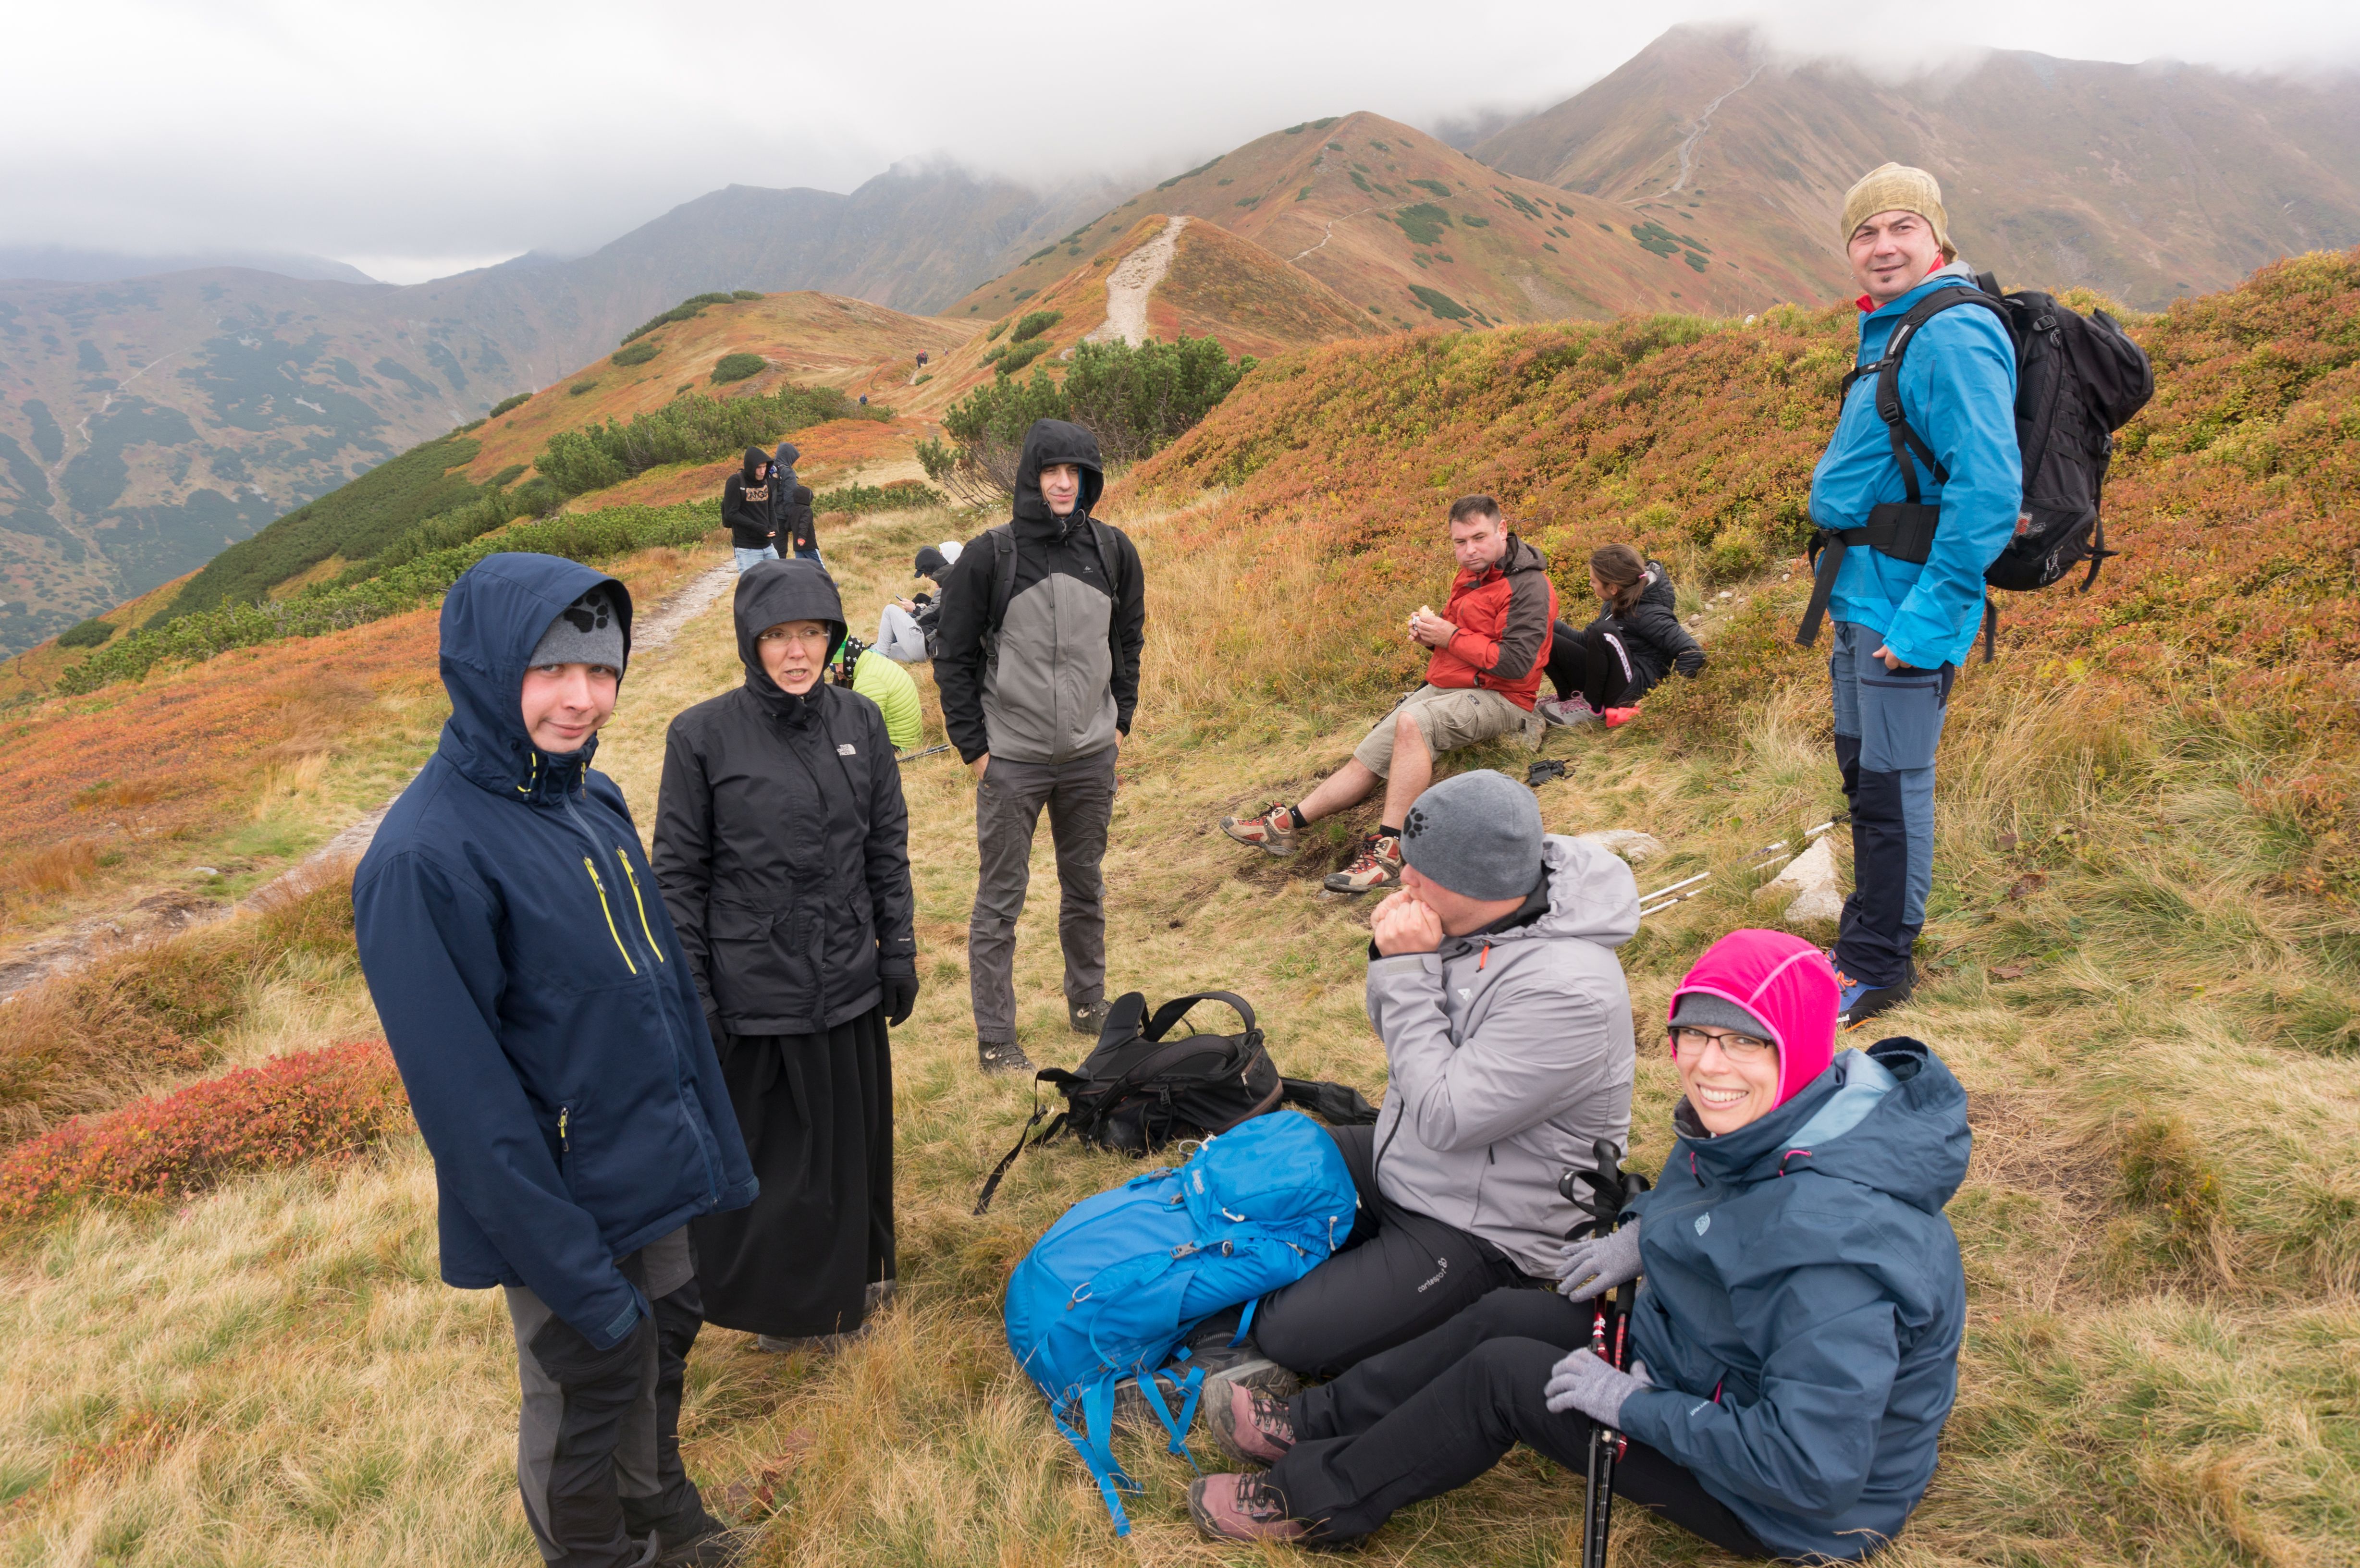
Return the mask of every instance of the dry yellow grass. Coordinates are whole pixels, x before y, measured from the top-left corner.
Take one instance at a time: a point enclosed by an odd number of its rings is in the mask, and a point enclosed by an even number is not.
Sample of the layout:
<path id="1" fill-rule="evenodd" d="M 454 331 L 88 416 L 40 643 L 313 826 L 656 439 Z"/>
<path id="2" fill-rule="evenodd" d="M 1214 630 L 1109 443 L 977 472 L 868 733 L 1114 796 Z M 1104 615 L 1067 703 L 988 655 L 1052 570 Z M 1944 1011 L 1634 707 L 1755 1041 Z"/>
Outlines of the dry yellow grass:
<path id="1" fill-rule="evenodd" d="M 1939 855 L 1920 997 L 1891 1025 L 1933 1042 L 1973 1095 L 1976 1163 L 1951 1213 L 1968 1259 L 1972 1322 L 1941 1472 L 1891 1564 L 2333 1564 L 2355 1561 L 2360 1510 L 2360 1092 L 2350 1071 L 2360 931 L 2348 912 L 2277 890 L 2302 845 L 2257 785 L 2300 759 L 2278 738 L 2117 713 L 2094 688 L 2004 709 L 1969 672 L 1944 754 Z M 530 1563 L 509 1474 L 512 1351 L 497 1301 L 434 1283 L 432 1179 L 413 1144 L 368 1171 L 252 1181 L 166 1215 L 92 1215 L 8 1258 L 0 1321 L 0 1562 L 25 1563 Z M 1146 1486 L 1124 1543 L 999 1341 L 998 1294 L 1009 1266 L 1062 1208 L 1133 1169 L 1066 1145 L 1021 1160 L 988 1220 L 968 1217 L 974 1189 L 1031 1108 L 1030 1088 L 974 1074 L 963 936 L 975 866 L 967 776 L 945 755 L 907 767 L 924 995 L 895 1040 L 902 1294 L 869 1340 L 836 1356 L 761 1357 L 744 1335 L 708 1330 L 693 1362 L 686 1424 L 691 1470 L 710 1486 L 768 1475 L 762 1563 L 1277 1563 L 1288 1555 L 1206 1547 L 1185 1519 L 1185 1465 L 1141 1441 L 1124 1454 Z M 1321 594 L 1347 591 L 1312 560 L 1248 570 L 1223 550 L 1160 548 L 1168 520 L 1143 520 L 1153 612 L 1141 733 L 1125 749 L 1111 853 L 1113 984 L 1162 996 L 1218 983 L 1254 1000 L 1285 1070 L 1382 1088 L 1383 1062 L 1360 1014 L 1364 906 L 1315 895 L 1351 825 L 1288 864 L 1240 852 L 1212 827 L 1220 813 L 1290 794 L 1340 758 L 1370 699 L 1292 690 L 1284 635 L 1314 635 Z M 1809 681 L 1729 688 L 1732 721 L 1699 739 L 1667 721 L 1551 742 L 1572 772 L 1539 791 L 1550 827 L 1640 826 L 1673 846 L 1643 886 L 1744 862 L 1740 851 L 1824 818 L 1836 800 L 1821 690 Z M 1375 1563 L 1575 1563 L 1579 1482 L 1524 1453 L 1471 1488 L 1402 1514 L 1364 1554 Z M 669 715 L 738 678 L 726 599 L 633 673 L 601 756 L 648 824 Z M 1704 942 L 1758 915 L 1748 876 L 1725 870 L 1625 950 L 1643 1021 Z M 1070 1064 L 1085 1043 L 1063 1029 L 1045 834 L 1018 961 L 1023 1040 L 1038 1061 Z M 917 543 L 961 529 L 939 515 L 870 520 L 827 541 L 854 626 L 864 631 Z M 335 1033 L 366 1006 L 349 972 L 286 978 L 230 1052 Z M 1717 1555 L 1630 1508 L 1618 1511 L 1617 1563 L 1717 1563 Z M 1664 1157 L 1673 1078 L 1644 1052 L 1634 1123 L 1641 1162 Z M 1520 769 L 1524 755 L 1504 746 L 1466 759 Z"/>

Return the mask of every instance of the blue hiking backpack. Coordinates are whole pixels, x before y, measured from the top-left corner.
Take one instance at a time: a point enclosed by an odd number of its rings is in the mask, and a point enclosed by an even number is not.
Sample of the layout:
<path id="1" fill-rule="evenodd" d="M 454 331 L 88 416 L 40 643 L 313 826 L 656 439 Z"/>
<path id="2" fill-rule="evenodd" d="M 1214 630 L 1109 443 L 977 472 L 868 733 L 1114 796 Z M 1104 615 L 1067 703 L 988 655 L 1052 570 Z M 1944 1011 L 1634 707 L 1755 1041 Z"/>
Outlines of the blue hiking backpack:
<path id="1" fill-rule="evenodd" d="M 1248 1302 L 1236 1338 L 1244 1340 L 1257 1299 L 1300 1278 L 1350 1235 L 1358 1204 L 1354 1184 L 1333 1138 L 1307 1116 L 1280 1111 L 1254 1118 L 1204 1142 L 1183 1165 L 1153 1171 L 1075 1205 L 1038 1241 L 1011 1276 L 1004 1314 L 1011 1353 L 1048 1399 L 1057 1427 L 1087 1464 L 1121 1536 L 1131 1530 L 1118 1492 L 1139 1489 L 1111 1454 L 1112 1414 L 1116 1383 L 1131 1377 L 1169 1435 L 1168 1451 L 1191 1461 L 1185 1440 L 1202 1390 L 1203 1368 L 1185 1367 L 1189 1330 L 1211 1314 Z M 1164 1371 L 1181 1402 L 1176 1415 L 1165 1403 L 1156 1373 Z"/>

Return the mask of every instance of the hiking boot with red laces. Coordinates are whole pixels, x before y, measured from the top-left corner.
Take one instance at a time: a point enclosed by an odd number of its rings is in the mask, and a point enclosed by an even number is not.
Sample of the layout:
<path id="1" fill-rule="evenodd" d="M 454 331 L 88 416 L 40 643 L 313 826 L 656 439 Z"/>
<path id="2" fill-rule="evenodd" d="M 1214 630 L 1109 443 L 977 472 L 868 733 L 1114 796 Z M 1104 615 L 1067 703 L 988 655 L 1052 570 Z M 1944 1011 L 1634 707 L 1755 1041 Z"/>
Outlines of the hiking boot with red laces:
<path id="1" fill-rule="evenodd" d="M 1360 852 L 1344 869 L 1331 874 L 1325 879 L 1325 887 L 1330 891 L 1359 894 L 1399 884 L 1403 862 L 1398 837 L 1390 834 L 1373 833 L 1365 836 Z"/>
<path id="2" fill-rule="evenodd" d="M 1290 805 L 1273 802 L 1261 815 L 1249 818 L 1224 817 L 1220 822 L 1221 830 L 1234 840 L 1260 848 L 1274 857 L 1286 857 L 1295 855 L 1299 847 L 1300 826 L 1295 822 Z"/>
<path id="3" fill-rule="evenodd" d="M 1238 1459 L 1273 1465 L 1294 1445 L 1295 1438 L 1288 1404 L 1242 1382 L 1221 1377 L 1207 1381 L 1203 1405 L 1209 1432 L 1220 1448 Z"/>
<path id="4" fill-rule="evenodd" d="M 1296 1541 L 1306 1531 L 1304 1523 L 1287 1517 L 1287 1506 L 1282 1494 L 1260 1475 L 1218 1474 L 1204 1476 L 1190 1484 L 1189 1508 L 1199 1531 L 1210 1539 L 1248 1542 Z"/>
<path id="5" fill-rule="evenodd" d="M 1636 704 L 1625 707 L 1611 707 L 1602 711 L 1602 718 L 1605 727 L 1611 730 L 1620 727 L 1639 716 L 1641 710 L 1640 706 Z"/>
<path id="6" fill-rule="evenodd" d="M 1560 727 L 1574 726 L 1598 722 L 1601 714 L 1579 696 L 1570 698 L 1544 698 L 1536 701 L 1535 710 L 1548 725 Z"/>

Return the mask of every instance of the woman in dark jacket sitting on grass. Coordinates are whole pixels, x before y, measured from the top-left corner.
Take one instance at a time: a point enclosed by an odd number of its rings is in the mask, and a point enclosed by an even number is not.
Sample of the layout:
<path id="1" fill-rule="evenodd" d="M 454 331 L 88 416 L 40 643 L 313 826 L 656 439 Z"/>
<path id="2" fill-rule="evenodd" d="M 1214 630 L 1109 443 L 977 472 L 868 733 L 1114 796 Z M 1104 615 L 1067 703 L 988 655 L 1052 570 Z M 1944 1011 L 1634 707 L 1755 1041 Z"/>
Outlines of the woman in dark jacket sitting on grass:
<path id="1" fill-rule="evenodd" d="M 745 684 L 681 713 L 669 730 L 654 838 L 653 868 L 707 1014 L 733 1107 L 762 1189 L 753 1206 L 692 1227 L 707 1322 L 759 1334 L 766 1350 L 857 1330 L 889 1293 L 894 1274 L 889 1026 L 905 1021 L 917 996 L 906 814 L 897 765 L 880 711 L 868 698 L 821 679 L 847 631 L 836 587 L 817 564 L 763 560 L 747 569 L 736 587 L 735 617 Z"/>
<path id="2" fill-rule="evenodd" d="M 1447 1323 L 1284 1402 L 1224 1377 L 1207 1380 L 1203 1403 L 1214 1437 L 1234 1455 L 1271 1465 L 1268 1474 L 1207 1475 L 1190 1490 L 1198 1526 L 1216 1539 L 1350 1541 L 1375 1530 L 1396 1509 L 1472 1481 L 1520 1441 L 1575 1469 L 1583 1468 L 1591 1431 L 1601 1424 L 1630 1440 L 1615 1477 L 1618 1493 L 1731 1552 L 1753 1558 L 1862 1559 L 1896 1535 L 1932 1478 L 1940 1431 L 1953 1402 L 1965 1308 L 1962 1262 L 1942 1208 L 1965 1174 L 1970 1149 L 1963 1089 L 1928 1047 L 1905 1038 L 1833 1055 L 1839 992 L 1833 970 L 1817 948 L 1787 933 L 1741 930 L 1708 949 L 1674 994 L 1668 1034 L 1685 1095 L 1674 1110 L 1675 1143 L 1655 1190 L 1638 1196 L 1612 1234 L 1569 1244 L 1560 1295 L 1514 1288 L 1494 1290 Z M 1644 1275 L 1628 1325 L 1633 1372 L 1620 1371 L 1589 1348 L 1593 1310 L 1578 1304 Z"/>
<path id="3" fill-rule="evenodd" d="M 1602 721 L 1611 729 L 1636 716 L 1642 696 L 1674 669 L 1692 679 L 1705 667 L 1706 654 L 1677 620 L 1675 590 L 1666 568 L 1626 544 L 1612 544 L 1597 549 L 1590 557 L 1590 587 L 1605 608 L 1587 627 L 1577 631 L 1561 620 L 1554 623 L 1550 657 L 1546 667 L 1557 696 L 1538 701 L 1535 709 L 1547 724 L 1564 725 Z"/>

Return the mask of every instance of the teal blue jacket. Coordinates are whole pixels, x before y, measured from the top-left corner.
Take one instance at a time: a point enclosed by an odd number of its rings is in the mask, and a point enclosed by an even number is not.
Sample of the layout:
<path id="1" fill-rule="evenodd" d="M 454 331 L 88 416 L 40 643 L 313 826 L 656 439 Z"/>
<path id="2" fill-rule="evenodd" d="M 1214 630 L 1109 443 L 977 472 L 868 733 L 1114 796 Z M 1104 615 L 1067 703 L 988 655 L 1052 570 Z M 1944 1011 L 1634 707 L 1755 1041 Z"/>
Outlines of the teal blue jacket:
<path id="1" fill-rule="evenodd" d="M 1714 1138 L 1686 1117 L 1656 1188 L 1636 1199 L 1644 1279 L 1630 1322 L 1632 1351 L 1656 1387 L 1632 1394 L 1621 1411 L 1623 1431 L 1684 1466 L 1781 1556 L 1859 1559 L 1896 1534 L 1932 1478 L 1940 1432 L 1953 1401 L 1966 1304 L 1961 1258 L 1942 1208 L 1965 1175 L 1971 1142 L 1963 1088 L 1921 1042 L 1894 1038 L 1865 1052 L 1847 1051 L 1795 1098 L 1755 1123 Z"/>
<path id="2" fill-rule="evenodd" d="M 1980 307 L 1955 307 L 1928 321 L 1907 346 L 1898 382 L 1909 425 L 1937 455 L 1950 477 L 1945 485 L 1919 468 L 1921 500 L 1940 507 L 1940 520 L 1928 561 L 1911 564 L 1866 548 L 1850 550 L 1841 564 L 1830 604 L 1833 618 L 1867 626 L 1908 665 L 1928 670 L 1964 661 L 1981 625 L 1985 572 L 2011 539 L 2021 506 L 2021 462 L 2014 415 L 2016 383 L 2013 345 L 1995 314 Z M 1836 430 L 1813 475 L 1809 516 L 1821 528 L 1864 527 L 1874 506 L 1907 500 L 1886 427 L 1874 408 L 1874 376 L 1857 378 L 1842 406 Z M 1975 287 L 1961 263 L 1932 274 L 1916 289 L 1861 318 L 1857 364 L 1867 366 L 1881 359 L 1895 323 L 1936 289 Z"/>

